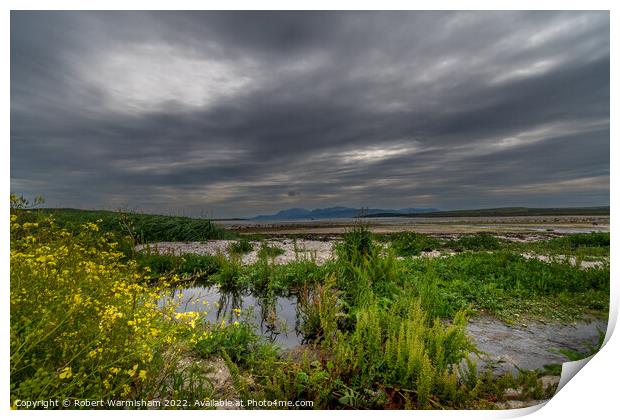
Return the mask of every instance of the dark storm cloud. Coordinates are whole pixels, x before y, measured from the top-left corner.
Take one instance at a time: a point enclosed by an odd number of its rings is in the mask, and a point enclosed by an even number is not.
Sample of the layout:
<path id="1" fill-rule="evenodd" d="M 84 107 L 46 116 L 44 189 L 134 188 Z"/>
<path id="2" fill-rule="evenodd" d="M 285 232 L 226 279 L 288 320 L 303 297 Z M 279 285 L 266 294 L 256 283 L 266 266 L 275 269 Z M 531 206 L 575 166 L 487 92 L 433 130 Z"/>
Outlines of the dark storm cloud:
<path id="1" fill-rule="evenodd" d="M 515 205 L 544 206 L 609 204 L 609 13 L 597 12 L 100 12 L 12 12 L 11 21 L 11 190 L 29 196 L 43 194 L 50 205 L 110 208 L 125 206 L 148 211 L 185 211 L 189 214 L 209 213 L 219 217 L 247 215 L 293 206 L 318 207 L 336 205 L 383 207 L 434 206 L 444 208 Z"/>

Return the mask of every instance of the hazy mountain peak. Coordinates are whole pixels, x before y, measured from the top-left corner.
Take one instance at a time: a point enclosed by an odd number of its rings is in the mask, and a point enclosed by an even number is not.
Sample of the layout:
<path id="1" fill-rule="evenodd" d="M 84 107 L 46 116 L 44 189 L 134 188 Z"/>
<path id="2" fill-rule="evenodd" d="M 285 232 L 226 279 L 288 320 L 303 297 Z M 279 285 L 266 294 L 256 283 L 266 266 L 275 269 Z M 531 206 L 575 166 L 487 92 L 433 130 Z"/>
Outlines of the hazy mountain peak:
<path id="1" fill-rule="evenodd" d="M 300 208 L 292 208 L 281 210 L 276 213 L 268 215 L 260 215 L 250 218 L 254 220 L 284 220 L 307 219 L 349 218 L 360 216 L 361 214 L 368 215 L 384 213 L 405 214 L 438 211 L 434 208 L 404 208 L 395 210 L 393 209 L 377 209 L 363 208 L 365 209 L 337 206 L 325 208 L 318 208 L 311 210 Z"/>

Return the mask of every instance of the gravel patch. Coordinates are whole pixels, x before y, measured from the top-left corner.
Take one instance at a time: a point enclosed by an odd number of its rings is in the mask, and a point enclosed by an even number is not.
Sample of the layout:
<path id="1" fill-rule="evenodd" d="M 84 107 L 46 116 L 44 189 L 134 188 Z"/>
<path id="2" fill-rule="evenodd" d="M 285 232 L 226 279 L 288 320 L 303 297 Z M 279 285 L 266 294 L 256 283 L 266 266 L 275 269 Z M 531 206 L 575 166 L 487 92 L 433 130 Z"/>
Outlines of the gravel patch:
<path id="1" fill-rule="evenodd" d="M 328 240 L 296 239 L 271 239 L 263 241 L 250 241 L 254 247 L 252 251 L 241 256 L 242 264 L 247 265 L 252 264 L 259 260 L 258 253 L 262 244 L 283 249 L 283 253 L 273 258 L 274 264 L 284 264 L 302 260 L 314 261 L 318 266 L 335 257 L 335 251 L 334 246 L 338 240 L 332 238 Z M 182 255 L 187 254 L 210 255 L 222 255 L 229 258 L 231 256 L 228 249 L 231 244 L 237 242 L 233 240 L 211 240 L 203 242 L 158 242 L 149 244 L 150 251 L 166 254 Z M 521 253 L 523 257 L 529 259 L 534 258 L 544 262 L 561 261 L 567 261 L 572 265 L 583 269 L 604 267 L 609 261 L 608 257 L 597 260 L 579 261 L 573 256 L 558 255 L 552 256 L 529 253 Z M 435 251 L 422 252 L 419 256 L 407 257 L 397 257 L 398 259 L 413 258 L 443 258 L 457 254 L 455 251 Z M 146 249 L 147 245 L 138 245 L 135 250 L 140 251 Z"/>
<path id="2" fill-rule="evenodd" d="M 555 261 L 562 262 L 567 262 L 574 266 L 578 265 L 580 269 L 597 268 L 605 267 L 604 266 L 609 263 L 609 259 L 593 260 L 584 260 L 578 261 L 576 257 L 573 256 L 559 255 L 550 256 L 546 255 L 541 255 L 529 253 L 523 253 L 520 255 L 527 259 L 537 259 L 543 262 L 551 262 Z"/>

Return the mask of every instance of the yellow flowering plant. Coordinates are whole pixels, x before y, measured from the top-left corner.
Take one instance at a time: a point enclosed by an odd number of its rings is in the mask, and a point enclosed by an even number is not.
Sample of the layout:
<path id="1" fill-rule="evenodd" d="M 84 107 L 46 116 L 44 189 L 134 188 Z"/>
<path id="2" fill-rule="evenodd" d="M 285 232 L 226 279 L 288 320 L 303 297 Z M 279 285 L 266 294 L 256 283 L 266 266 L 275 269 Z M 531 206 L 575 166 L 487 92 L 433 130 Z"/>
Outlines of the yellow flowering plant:
<path id="1" fill-rule="evenodd" d="M 176 317 L 173 305 L 161 305 L 161 297 L 167 284 L 149 285 L 147 273 L 118 249 L 119 238 L 101 231 L 96 223 L 86 223 L 76 232 L 57 227 L 51 217 L 32 211 L 12 209 L 11 218 L 11 282 L 10 299 L 11 399 L 90 398 L 177 396 L 182 390 L 174 388 L 165 375 L 179 374 L 176 366 L 184 351 L 180 342 L 194 335 L 194 341 L 208 334 L 198 314 L 186 314 Z M 203 399 L 206 385 L 191 388 L 199 389 Z"/>

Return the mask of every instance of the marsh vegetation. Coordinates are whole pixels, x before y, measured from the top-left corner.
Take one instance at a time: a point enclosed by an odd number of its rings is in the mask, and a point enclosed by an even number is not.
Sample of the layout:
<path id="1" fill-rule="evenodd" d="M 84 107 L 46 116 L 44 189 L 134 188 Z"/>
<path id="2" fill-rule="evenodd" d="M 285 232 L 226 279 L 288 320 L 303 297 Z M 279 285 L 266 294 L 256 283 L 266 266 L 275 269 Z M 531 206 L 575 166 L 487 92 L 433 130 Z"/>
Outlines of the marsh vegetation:
<path id="1" fill-rule="evenodd" d="M 496 374 L 476 362 L 477 347 L 467 331 L 468 320 L 483 315 L 513 323 L 531 319 L 558 322 L 607 317 L 609 301 L 609 234 L 583 234 L 530 243 L 516 243 L 485 234 L 446 239 L 408 232 L 380 238 L 361 224 L 352 227 L 334 244 L 333 257 L 320 264 L 305 255 L 280 265 L 274 259 L 284 251 L 271 243 L 238 238 L 228 247 L 228 254 L 207 255 L 162 253 L 147 245 L 136 251 L 137 243 L 232 238 L 230 234 L 203 220 L 152 216 L 13 209 L 11 213 L 11 399 L 81 398 L 126 398 L 203 400 L 231 395 L 238 399 L 312 400 L 315 408 L 498 408 L 508 389 L 519 389 L 517 399 L 549 399 L 554 389 L 539 380 L 547 371 Z M 208 373 L 209 367 L 223 360 L 232 378 L 226 390 L 216 385 Z M 602 259 L 600 266 L 583 268 L 555 255 Z M 244 265 L 240 256 L 256 249 L 259 255 L 255 263 Z M 548 261 L 523 257 L 525 251 L 550 256 Z M 435 259 L 422 256 L 431 250 L 440 253 Z"/>

